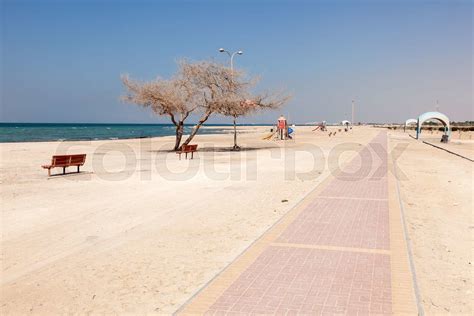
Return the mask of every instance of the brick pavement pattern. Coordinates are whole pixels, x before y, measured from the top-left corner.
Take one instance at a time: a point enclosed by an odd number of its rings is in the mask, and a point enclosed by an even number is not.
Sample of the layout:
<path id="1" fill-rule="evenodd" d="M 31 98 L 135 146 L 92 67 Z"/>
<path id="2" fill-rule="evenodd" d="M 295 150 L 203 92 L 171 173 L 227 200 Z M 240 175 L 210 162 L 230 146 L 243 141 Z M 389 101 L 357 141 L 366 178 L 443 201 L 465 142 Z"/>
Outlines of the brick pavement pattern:
<path id="1" fill-rule="evenodd" d="M 269 314 L 290 315 L 295 314 L 326 315 L 340 314 L 353 315 L 383 315 L 392 313 L 392 302 L 389 209 L 387 171 L 387 136 L 385 132 L 381 132 L 295 217 L 273 241 L 265 245 L 263 250 L 247 268 L 235 278 L 233 282 L 214 299 L 204 313 L 210 315 L 255 314 Z"/>

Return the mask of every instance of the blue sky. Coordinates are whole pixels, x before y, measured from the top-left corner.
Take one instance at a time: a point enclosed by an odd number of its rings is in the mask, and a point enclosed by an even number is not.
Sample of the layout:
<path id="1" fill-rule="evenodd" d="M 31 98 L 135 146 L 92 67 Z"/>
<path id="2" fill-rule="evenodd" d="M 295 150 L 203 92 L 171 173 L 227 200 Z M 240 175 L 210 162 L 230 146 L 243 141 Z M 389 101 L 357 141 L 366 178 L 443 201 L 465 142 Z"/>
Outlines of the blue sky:
<path id="1" fill-rule="evenodd" d="M 326 120 L 333 123 L 350 117 L 351 100 L 356 99 L 356 122 L 385 122 L 402 121 L 434 108 L 439 99 L 439 109 L 453 120 L 473 120 L 473 53 L 472 22 L 473 6 L 471 1 L 163 1 L 2 1 L 1 15 L 1 103 L 0 122 L 71 122 L 142 123 L 167 122 L 167 118 L 157 118 L 147 111 L 118 101 L 123 89 L 119 78 L 122 72 L 143 80 L 170 76 L 176 69 L 175 60 L 184 57 L 196 60 L 213 58 L 224 63 L 227 57 L 217 52 L 219 47 L 234 50 L 242 49 L 245 54 L 234 59 L 236 66 L 262 78 L 259 87 L 263 89 L 284 89 L 294 95 L 292 101 L 280 111 L 264 113 L 246 118 L 242 122 L 272 122 L 281 111 L 295 122 Z M 216 117 L 209 122 L 228 122 L 228 118 Z"/>

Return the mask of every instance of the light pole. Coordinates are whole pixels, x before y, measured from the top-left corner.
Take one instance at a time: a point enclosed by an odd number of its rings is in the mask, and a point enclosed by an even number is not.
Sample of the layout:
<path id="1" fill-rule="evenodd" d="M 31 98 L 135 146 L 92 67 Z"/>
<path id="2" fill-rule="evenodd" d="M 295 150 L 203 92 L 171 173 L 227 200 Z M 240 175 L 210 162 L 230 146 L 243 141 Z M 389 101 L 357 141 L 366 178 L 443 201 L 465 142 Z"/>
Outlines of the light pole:
<path id="1" fill-rule="evenodd" d="M 242 55 L 243 51 L 240 50 L 233 53 L 232 54 L 228 51 L 223 48 L 220 48 L 219 51 L 221 53 L 227 53 L 230 58 L 231 74 L 231 86 L 233 91 L 234 89 L 234 77 L 233 72 L 234 74 L 233 65 L 233 60 L 235 55 Z M 234 128 L 234 143 L 233 150 L 240 150 L 240 148 L 237 144 L 237 135 L 236 120 L 237 116 L 235 114 L 233 118 Z"/>
<path id="2" fill-rule="evenodd" d="M 353 127 L 355 123 L 354 120 L 354 116 L 355 106 L 355 102 L 356 101 L 352 100 L 352 108 L 351 123 Z"/>
<path id="3" fill-rule="evenodd" d="M 227 53 L 229 56 L 230 58 L 231 74 L 233 78 L 233 61 L 234 57 L 236 54 L 241 55 L 243 54 L 243 51 L 239 50 L 240 51 L 235 51 L 235 52 L 231 54 L 231 53 L 223 48 L 221 48 L 220 47 L 219 52 L 223 53 Z"/>

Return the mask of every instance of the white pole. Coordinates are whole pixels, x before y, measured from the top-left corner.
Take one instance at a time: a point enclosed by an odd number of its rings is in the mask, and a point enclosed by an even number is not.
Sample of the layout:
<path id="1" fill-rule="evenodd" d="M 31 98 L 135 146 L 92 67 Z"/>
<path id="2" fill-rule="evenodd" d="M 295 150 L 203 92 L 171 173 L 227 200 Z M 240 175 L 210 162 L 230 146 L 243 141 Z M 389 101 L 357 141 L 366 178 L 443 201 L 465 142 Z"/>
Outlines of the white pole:
<path id="1" fill-rule="evenodd" d="M 352 100 L 352 113 L 351 124 L 353 125 L 355 124 L 354 119 L 354 110 L 355 106 L 354 104 L 354 100 Z"/>
<path id="2" fill-rule="evenodd" d="M 232 82 L 233 80 L 233 71 L 234 73 L 233 66 L 233 59 L 235 55 L 237 52 L 235 52 L 231 55 L 230 62 L 231 66 L 231 70 Z"/>

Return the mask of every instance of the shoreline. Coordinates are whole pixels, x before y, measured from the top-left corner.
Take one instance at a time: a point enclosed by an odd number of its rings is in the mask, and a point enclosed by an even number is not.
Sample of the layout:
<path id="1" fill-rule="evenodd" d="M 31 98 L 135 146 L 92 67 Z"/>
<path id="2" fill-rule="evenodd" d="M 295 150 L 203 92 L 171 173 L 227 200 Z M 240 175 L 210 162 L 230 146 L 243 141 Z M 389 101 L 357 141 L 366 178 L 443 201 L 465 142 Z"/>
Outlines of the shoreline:
<path id="1" fill-rule="evenodd" d="M 42 140 L 12 141 L 0 141 L 0 144 L 17 144 L 40 143 L 52 143 L 75 142 L 85 142 L 106 141 L 129 140 L 150 139 L 168 137 L 174 137 L 174 133 L 169 135 L 146 136 L 136 137 L 121 137 L 99 138 L 95 138 L 87 139 L 83 138 L 73 139 Z M 225 132 L 221 132 L 197 133 L 195 137 L 205 135 L 225 135 L 233 133 L 233 126 L 204 126 L 199 129 L 202 130 L 225 130 Z M 246 125 L 237 125 L 237 132 L 252 132 L 257 128 L 270 127 L 265 125 L 254 125 L 250 126 Z M 185 139 L 191 134 L 183 134 L 183 139 Z M 242 127 L 250 127 L 253 129 L 242 129 Z M 239 131 L 239 126 L 241 129 Z"/>

